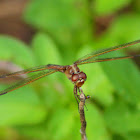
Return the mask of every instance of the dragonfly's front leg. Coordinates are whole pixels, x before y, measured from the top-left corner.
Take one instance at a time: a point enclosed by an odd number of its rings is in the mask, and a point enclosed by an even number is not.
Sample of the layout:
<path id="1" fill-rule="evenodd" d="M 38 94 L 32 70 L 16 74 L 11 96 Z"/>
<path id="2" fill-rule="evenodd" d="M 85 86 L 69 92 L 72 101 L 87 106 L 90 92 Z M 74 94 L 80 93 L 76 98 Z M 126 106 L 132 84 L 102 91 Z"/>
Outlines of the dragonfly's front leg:
<path id="1" fill-rule="evenodd" d="M 77 86 L 75 84 L 74 89 L 74 95 L 78 104 L 79 104 L 78 98 L 79 100 L 79 95 L 77 93 Z"/>
<path id="2" fill-rule="evenodd" d="M 81 87 L 79 88 L 78 89 L 80 94 L 82 92 L 83 94 L 83 91 Z M 85 98 L 88 99 L 91 97 L 88 95 L 86 96 L 85 94 Z M 80 99 L 78 94 L 78 96 L 79 101 Z"/>
<path id="3" fill-rule="evenodd" d="M 84 102 L 87 98 L 88 99 L 91 97 L 88 95 L 86 96 L 83 92 L 82 88 L 80 86 L 78 89 L 80 94 L 79 96 L 78 94 L 78 98 L 81 102 L 80 96 L 82 94 L 85 96 L 84 99 L 85 97 Z M 88 110 L 86 106 L 85 103 L 84 105 L 86 108 L 86 110 Z"/>

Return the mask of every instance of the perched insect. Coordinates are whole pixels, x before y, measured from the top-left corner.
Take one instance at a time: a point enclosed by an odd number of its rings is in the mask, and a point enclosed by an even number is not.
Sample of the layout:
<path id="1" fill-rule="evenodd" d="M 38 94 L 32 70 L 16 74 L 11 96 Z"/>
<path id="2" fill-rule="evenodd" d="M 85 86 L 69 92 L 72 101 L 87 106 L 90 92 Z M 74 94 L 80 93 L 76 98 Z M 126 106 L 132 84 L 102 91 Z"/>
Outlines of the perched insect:
<path id="1" fill-rule="evenodd" d="M 20 71 L 8 74 L 1 75 L 0 78 L 4 78 L 12 76 L 16 76 L 19 75 L 24 74 L 41 71 L 41 72 L 34 75 L 25 79 L 20 81 L 12 86 L 0 92 L 0 95 L 2 95 L 17 89 L 23 86 L 33 82 L 39 79 L 54 73 L 57 72 L 61 72 L 65 74 L 69 80 L 71 80 L 74 85 L 74 94 L 77 101 L 78 103 L 78 98 L 77 89 L 79 92 L 82 91 L 81 86 L 83 85 L 87 78 L 86 74 L 78 68 L 78 65 L 86 64 L 89 63 L 102 62 L 116 60 L 124 59 L 129 58 L 133 58 L 139 56 L 140 56 L 140 55 L 130 56 L 126 56 L 109 58 L 103 57 L 101 58 L 100 56 L 110 52 L 114 51 L 131 46 L 135 44 L 140 43 L 140 40 L 137 40 L 123 45 L 122 45 L 97 51 L 98 52 L 93 52 L 87 55 L 81 59 L 76 61 L 71 65 L 62 66 L 60 65 L 55 65 L 51 64 L 40 66 L 35 67 Z M 89 96 L 86 96 L 86 98 L 89 98 Z"/>

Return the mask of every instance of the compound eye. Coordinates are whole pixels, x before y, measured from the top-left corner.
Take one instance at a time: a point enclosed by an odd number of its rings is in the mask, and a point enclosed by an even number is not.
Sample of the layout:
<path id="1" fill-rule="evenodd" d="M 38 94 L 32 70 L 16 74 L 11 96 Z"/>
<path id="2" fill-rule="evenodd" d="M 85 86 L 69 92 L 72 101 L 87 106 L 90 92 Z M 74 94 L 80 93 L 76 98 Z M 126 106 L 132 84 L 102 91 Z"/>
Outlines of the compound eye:
<path id="1" fill-rule="evenodd" d="M 85 73 L 81 72 L 79 74 L 79 78 L 83 78 L 82 79 L 86 80 L 87 77 Z"/>
<path id="2" fill-rule="evenodd" d="M 77 74 L 73 74 L 72 77 L 72 81 L 74 82 L 78 80 L 79 79 L 79 75 Z"/>

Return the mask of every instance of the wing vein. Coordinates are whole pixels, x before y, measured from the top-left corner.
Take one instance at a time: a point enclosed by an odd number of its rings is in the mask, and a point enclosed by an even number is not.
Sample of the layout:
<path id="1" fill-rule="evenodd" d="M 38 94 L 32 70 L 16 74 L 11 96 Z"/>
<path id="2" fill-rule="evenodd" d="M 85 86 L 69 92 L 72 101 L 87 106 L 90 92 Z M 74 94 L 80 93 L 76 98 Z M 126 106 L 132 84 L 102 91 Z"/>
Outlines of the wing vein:
<path id="1" fill-rule="evenodd" d="M 24 86 L 25 85 L 26 85 L 35 81 L 46 76 L 58 71 L 59 70 L 48 70 L 50 71 L 45 72 L 47 71 L 43 71 L 37 74 L 31 76 L 27 78 L 25 78 L 25 79 L 18 82 L 6 89 L 0 92 L 0 95 L 2 95 L 17 89 Z"/>
<path id="2" fill-rule="evenodd" d="M 140 40 L 137 40 L 135 41 L 121 45 L 110 48 L 105 49 L 94 52 L 91 53 L 78 60 L 75 62 L 74 63 L 78 65 L 80 65 L 84 63 L 84 62 L 87 63 L 91 63 L 93 60 L 94 61 L 98 60 L 98 56 L 108 53 L 114 51 L 124 48 L 131 46 L 135 44 L 140 43 Z M 91 62 L 88 62 L 89 61 L 91 60 L 92 61 Z"/>

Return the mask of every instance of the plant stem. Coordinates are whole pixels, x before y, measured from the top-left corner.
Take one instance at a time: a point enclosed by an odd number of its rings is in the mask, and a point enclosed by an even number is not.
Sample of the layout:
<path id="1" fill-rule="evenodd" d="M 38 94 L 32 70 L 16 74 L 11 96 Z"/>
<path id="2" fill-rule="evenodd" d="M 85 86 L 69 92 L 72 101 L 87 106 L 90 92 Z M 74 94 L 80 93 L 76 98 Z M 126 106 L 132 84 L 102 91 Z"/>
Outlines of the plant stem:
<path id="1" fill-rule="evenodd" d="M 81 135 L 81 140 L 87 140 L 86 133 L 86 122 L 84 110 L 85 102 L 86 98 L 82 90 L 80 88 L 81 93 L 80 91 L 80 97 L 79 95 L 80 100 L 79 107 L 80 116 L 81 126 L 81 131 L 80 129 Z"/>

